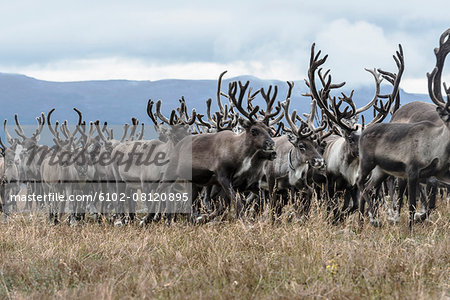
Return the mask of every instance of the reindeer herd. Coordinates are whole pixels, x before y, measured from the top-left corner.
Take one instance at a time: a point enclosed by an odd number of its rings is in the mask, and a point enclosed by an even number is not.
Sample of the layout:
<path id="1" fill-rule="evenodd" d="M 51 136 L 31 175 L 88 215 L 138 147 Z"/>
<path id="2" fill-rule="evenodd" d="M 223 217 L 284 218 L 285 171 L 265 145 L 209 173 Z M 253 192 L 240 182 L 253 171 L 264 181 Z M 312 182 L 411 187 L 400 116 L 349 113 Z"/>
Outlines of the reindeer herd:
<path id="1" fill-rule="evenodd" d="M 44 201 L 36 202 L 35 209 L 48 210 L 51 223 L 61 222 L 67 213 L 69 224 L 76 224 L 89 213 L 107 217 L 119 225 L 136 219 L 136 198 L 149 200 L 150 195 L 180 198 L 169 201 L 144 201 L 145 217 L 141 219 L 141 225 L 161 219 L 171 222 L 184 212 L 190 222 L 207 222 L 223 216 L 226 211 L 234 208 L 236 218 L 244 218 L 251 206 L 253 215 L 268 212 L 272 219 L 279 218 L 285 206 L 292 201 L 297 219 L 308 217 L 312 199 L 325 205 L 331 223 L 338 223 L 357 210 L 361 224 L 367 216 L 374 226 L 380 226 L 378 207 L 390 195 L 389 221 L 398 222 L 404 195 L 407 191 L 410 230 L 415 221 L 424 221 L 435 207 L 437 195 L 450 185 L 450 89 L 443 83 L 446 99 L 442 96 L 441 77 L 446 56 L 450 50 L 450 28 L 441 35 L 439 48 L 435 48 L 436 66 L 427 76 L 429 96 L 433 103 L 413 102 L 401 107 L 399 88 L 405 65 L 401 44 L 393 57 L 398 69 L 393 73 L 377 69 L 366 69 L 375 79 L 374 97 L 359 109 L 354 105 L 353 91 L 348 95 L 334 96 L 346 83 L 333 83 L 330 71 L 323 68 L 327 59 L 312 45 L 306 84 L 310 91 L 305 96 L 312 100 L 309 113 L 298 114 L 290 100 L 294 83 L 288 82 L 287 94 L 279 97 L 277 85 L 253 91 L 249 82 L 230 82 L 227 90 L 222 88 L 223 72 L 219 77 L 214 107 L 211 98 L 206 101 L 206 113 L 189 112 L 184 98 L 180 98 L 180 106 L 172 111 L 169 118 L 162 113 L 161 100 L 147 103 L 147 113 L 159 137 L 144 139 L 144 124 L 133 118 L 132 125 L 124 124 L 121 139 L 115 139 L 112 127 L 99 121 L 85 123 L 81 112 L 74 108 L 78 116 L 77 125 L 71 130 L 67 122 L 51 122 L 53 109 L 37 118 L 38 127 L 31 136 L 27 136 L 15 114 L 15 137 L 11 136 L 5 119 L 4 130 L 7 146 L 1 141 L 1 206 L 5 219 L 19 209 L 14 197 L 20 193 L 40 195 Z M 54 197 L 82 194 L 97 194 L 91 201 L 54 201 Z M 45 126 L 51 132 L 54 143 L 53 147 L 39 144 L 39 138 Z M 391 93 L 382 95 L 380 85 L 384 79 L 392 85 Z M 361 113 L 373 109 L 374 117 L 367 125 Z M 32 209 L 33 202 L 27 196 L 24 209 Z M 416 214 L 417 200 L 420 195 L 422 212 Z M 390 122 L 382 123 L 390 113 Z"/>

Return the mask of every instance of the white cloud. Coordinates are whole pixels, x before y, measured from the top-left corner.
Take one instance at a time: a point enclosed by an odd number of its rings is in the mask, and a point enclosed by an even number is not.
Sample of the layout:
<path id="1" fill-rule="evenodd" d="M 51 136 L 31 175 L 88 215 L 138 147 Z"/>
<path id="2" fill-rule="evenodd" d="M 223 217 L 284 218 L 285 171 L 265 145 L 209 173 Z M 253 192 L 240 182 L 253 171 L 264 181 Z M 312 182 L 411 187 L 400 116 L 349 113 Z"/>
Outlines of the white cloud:
<path id="1" fill-rule="evenodd" d="M 21 68 L 14 68 L 0 67 L 3 70 L 10 73 L 26 74 L 31 77 L 53 81 L 73 81 L 118 79 L 139 80 L 182 79 L 216 79 L 220 73 L 225 70 L 229 71 L 229 76 L 250 75 L 256 76 L 263 79 L 276 79 L 289 80 L 298 79 L 300 76 L 294 66 L 285 60 L 264 62 L 256 61 L 234 61 L 226 64 L 202 62 L 182 63 L 165 64 L 151 63 L 135 59 L 114 57 L 110 58 L 58 61 L 43 65 L 32 65 Z"/>
<path id="2" fill-rule="evenodd" d="M 371 76 L 364 71 L 364 67 L 380 67 L 393 72 L 396 68 L 392 57 L 399 42 L 404 46 L 406 67 L 402 86 L 414 89 L 434 64 L 433 48 L 437 45 L 439 36 L 448 26 L 448 13 L 438 0 L 421 1 L 415 0 L 407 2 L 382 0 L 371 3 L 348 0 L 336 1 L 304 1 L 288 0 L 278 1 L 262 0 L 257 3 L 233 0 L 225 2 L 194 0 L 188 2 L 179 0 L 162 2 L 133 0 L 127 1 L 104 0 L 94 1 L 59 1 L 53 0 L 31 1 L 18 0 L 13 2 L 0 1 L 0 71 L 21 73 L 42 79 L 58 81 L 119 78 L 128 79 L 153 80 L 167 78 L 214 78 L 226 68 L 234 75 L 248 74 L 263 78 L 297 80 L 305 78 L 311 43 L 315 41 L 318 49 L 330 55 L 326 66 L 331 68 L 335 81 L 346 81 L 349 86 L 372 82 Z"/>

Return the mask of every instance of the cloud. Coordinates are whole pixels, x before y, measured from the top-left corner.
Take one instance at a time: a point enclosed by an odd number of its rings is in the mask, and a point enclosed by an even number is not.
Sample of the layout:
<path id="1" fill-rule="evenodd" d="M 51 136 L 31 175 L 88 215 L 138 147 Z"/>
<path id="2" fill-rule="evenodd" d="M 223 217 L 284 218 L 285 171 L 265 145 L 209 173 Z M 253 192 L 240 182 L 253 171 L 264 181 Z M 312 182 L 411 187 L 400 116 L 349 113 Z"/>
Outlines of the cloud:
<path id="1" fill-rule="evenodd" d="M 26 74 L 31 77 L 53 81 L 73 81 L 118 79 L 139 80 L 182 79 L 216 79 L 223 70 L 228 70 L 228 75 L 232 77 L 245 74 L 256 76 L 263 79 L 272 79 L 291 80 L 298 77 L 296 68 L 284 60 L 262 63 L 259 61 L 234 61 L 226 64 L 207 62 L 172 63 L 168 64 L 154 63 L 149 63 L 145 61 L 134 59 L 115 57 L 110 58 L 57 61 L 43 65 L 31 65 L 25 68 L 13 68 L 7 69 L 8 73 L 17 73 Z"/>
<path id="2" fill-rule="evenodd" d="M 305 77 L 312 41 L 330 57 L 327 63 L 337 81 L 347 81 L 349 85 L 354 85 L 372 82 L 372 78 L 364 71 L 363 67 L 381 67 L 387 70 L 396 70 L 392 55 L 400 42 L 404 46 L 406 67 L 404 80 L 421 80 L 434 64 L 432 49 L 436 46 L 439 36 L 448 26 L 448 16 L 440 1 L 430 0 L 426 2 L 415 0 L 409 2 L 381 0 L 373 4 L 348 0 L 336 1 L 298 1 L 290 0 L 276 1 L 262 0 L 257 3 L 232 0 L 224 2 L 194 0 L 189 2 L 178 0 L 162 2 L 132 0 L 128 1 L 58 1 L 54 0 L 30 1 L 17 0 L 13 2 L 0 1 L 0 72 L 18 72 L 44 79 L 72 80 L 117 78 L 138 79 L 189 78 L 214 78 L 224 69 L 235 69 L 236 73 L 253 75 L 264 78 L 297 80 Z"/>

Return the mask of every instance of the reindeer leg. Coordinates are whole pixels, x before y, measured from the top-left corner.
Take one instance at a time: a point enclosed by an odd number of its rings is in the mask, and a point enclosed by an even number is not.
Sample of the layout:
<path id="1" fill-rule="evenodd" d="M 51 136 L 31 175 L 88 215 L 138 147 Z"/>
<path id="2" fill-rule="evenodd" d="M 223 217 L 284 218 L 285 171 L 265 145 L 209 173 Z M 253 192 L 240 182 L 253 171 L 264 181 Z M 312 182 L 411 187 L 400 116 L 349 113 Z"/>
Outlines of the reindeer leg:
<path id="1" fill-rule="evenodd" d="M 413 226 L 416 207 L 417 196 L 417 192 L 419 183 L 419 178 L 418 173 L 412 166 L 408 172 L 408 189 L 409 211 L 409 226 L 410 232 L 412 232 Z"/>
<path id="2" fill-rule="evenodd" d="M 422 208 L 420 213 L 416 213 L 414 217 L 415 221 L 418 222 L 422 222 L 426 220 L 426 219 L 429 215 L 432 209 L 434 209 L 438 191 L 438 185 L 437 180 L 433 177 L 427 180 L 425 191 L 421 198 L 421 206 Z"/>
<path id="3" fill-rule="evenodd" d="M 236 219 L 241 218 L 243 209 L 242 204 L 240 197 L 237 197 L 236 192 L 235 192 L 233 187 L 232 187 L 230 179 L 223 173 L 225 172 L 219 172 L 217 180 L 219 184 L 220 184 L 226 195 L 229 200 L 235 203 Z"/>

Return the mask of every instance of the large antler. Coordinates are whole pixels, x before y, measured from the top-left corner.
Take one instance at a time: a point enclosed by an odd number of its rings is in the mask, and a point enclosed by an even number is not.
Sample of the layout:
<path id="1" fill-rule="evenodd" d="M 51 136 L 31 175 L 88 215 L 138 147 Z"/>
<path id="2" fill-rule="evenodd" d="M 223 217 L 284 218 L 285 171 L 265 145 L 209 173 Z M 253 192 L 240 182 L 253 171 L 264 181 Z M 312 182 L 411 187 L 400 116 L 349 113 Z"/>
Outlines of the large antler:
<path id="1" fill-rule="evenodd" d="M 194 123 L 196 119 L 196 112 L 195 107 L 193 110 L 192 108 L 191 116 L 188 115 L 186 102 L 183 95 L 179 101 L 180 102 L 180 106 L 177 110 L 179 111 L 179 122 L 185 124 L 190 125 L 194 124 Z"/>
<path id="2" fill-rule="evenodd" d="M 176 115 L 176 111 L 174 110 L 172 110 L 171 114 L 169 118 L 169 119 L 162 114 L 161 111 L 161 105 L 162 101 L 160 100 L 158 100 L 156 104 L 156 114 L 160 120 L 169 125 L 174 125 L 176 124 L 178 120 Z"/>
<path id="3" fill-rule="evenodd" d="M 38 127 L 35 132 L 32 136 L 33 138 L 37 138 L 41 132 L 44 126 L 45 122 L 45 117 L 44 113 L 41 113 L 41 117 L 36 118 L 36 119 L 38 122 Z M 20 123 L 18 119 L 18 115 L 16 113 L 14 117 L 17 128 L 16 130 L 15 128 L 15 132 L 24 140 L 27 138 Z"/>
<path id="4" fill-rule="evenodd" d="M 58 122 L 55 123 L 55 130 L 52 126 L 51 121 L 51 116 L 52 114 L 55 110 L 55 108 L 54 108 L 50 110 L 47 115 L 47 124 L 50 131 L 57 140 L 60 140 L 60 137 L 58 132 L 57 131 Z"/>
<path id="5" fill-rule="evenodd" d="M 323 70 L 318 68 L 325 63 L 328 55 L 326 55 L 320 59 L 321 51 L 315 54 L 315 44 L 313 44 L 311 50 L 310 65 L 308 71 L 308 80 L 304 80 L 312 93 L 305 96 L 311 96 L 317 100 L 317 104 L 326 115 L 328 119 L 342 128 L 348 131 L 352 131 L 356 129 L 342 119 L 348 119 L 356 114 L 356 109 L 352 100 L 353 90 L 349 97 L 342 92 L 342 97 L 339 97 L 339 101 L 337 102 L 336 97 L 330 98 L 330 90 L 342 87 L 346 83 L 332 84 L 331 81 L 331 76 L 328 69 L 323 75 L 321 72 Z M 318 71 L 318 75 L 322 85 L 322 89 L 317 90 L 315 77 L 316 71 Z M 339 108 L 344 101 L 347 105 L 343 111 Z M 328 104 L 328 99 L 331 99 L 331 108 Z"/>
<path id="6" fill-rule="evenodd" d="M 10 142 L 11 146 L 14 142 L 13 138 L 11 136 L 7 130 L 6 124 L 7 126 L 7 121 L 5 118 L 3 126 L 5 134 L 5 136 L 9 144 Z"/>
<path id="7" fill-rule="evenodd" d="M 16 114 L 15 113 L 14 117 L 17 128 L 16 130 L 15 128 L 15 131 L 17 134 L 18 135 L 24 140 L 28 137 L 25 136 L 25 134 L 18 120 L 18 115 Z"/>
<path id="8" fill-rule="evenodd" d="M 434 51 L 436 58 L 436 65 L 431 74 L 427 72 L 428 82 L 428 87 L 429 95 L 432 101 L 439 107 L 448 113 L 450 112 L 449 105 L 450 107 L 450 99 L 444 100 L 441 91 L 441 77 L 444 64 L 446 56 L 450 51 L 450 29 L 447 29 L 440 37 L 440 41 L 439 47 L 434 49 Z M 444 89 L 447 96 L 450 94 L 450 88 L 448 88 L 444 82 Z"/>
<path id="9" fill-rule="evenodd" d="M 284 110 L 284 114 L 286 121 L 291 129 L 285 128 L 285 130 L 294 134 L 298 137 L 301 138 L 307 138 L 311 136 L 314 132 L 310 130 L 307 123 L 297 116 L 297 112 L 295 109 L 290 116 L 289 111 L 290 99 L 287 99 L 282 105 Z M 301 123 L 300 127 L 297 127 L 296 122 L 298 119 Z"/>
<path id="10" fill-rule="evenodd" d="M 152 101 L 151 98 L 148 102 L 147 109 L 147 113 L 150 118 L 154 124 L 156 130 L 158 130 L 160 125 L 158 122 L 157 118 L 153 112 L 153 109 L 154 101 Z"/>
<path id="11" fill-rule="evenodd" d="M 263 117 L 263 122 L 268 125 L 273 125 L 279 122 L 282 118 L 284 114 L 279 115 L 281 111 L 281 105 L 279 100 L 275 107 L 275 111 L 272 111 L 278 92 L 278 88 L 275 84 L 273 95 L 271 95 L 272 89 L 272 85 L 270 85 L 266 93 L 263 87 L 260 90 L 262 96 L 266 103 L 266 110 L 261 110 L 260 113 Z M 292 91 L 293 86 L 293 82 L 288 82 L 289 88 L 286 99 L 290 98 L 290 95 Z M 280 117 L 276 118 L 277 114 Z M 276 120 L 270 120 L 274 118 Z"/>
<path id="12" fill-rule="evenodd" d="M 389 82 L 393 85 L 393 91 L 389 94 L 378 95 L 379 101 L 379 105 L 377 100 L 373 106 L 377 113 L 371 122 L 366 126 L 376 123 L 381 123 L 385 119 L 389 112 L 394 101 L 396 102 L 395 106 L 400 105 L 400 98 L 399 87 L 402 75 L 404 71 L 404 56 L 402 47 L 399 43 L 399 49 L 393 57 L 398 69 L 398 73 L 397 74 L 384 71 L 380 69 L 376 70 L 381 74 L 383 79 L 387 80 Z M 381 99 L 388 99 L 384 105 Z"/>
<path id="13" fill-rule="evenodd" d="M 228 96 L 232 103 L 241 114 L 250 121 L 252 122 L 256 122 L 256 118 L 255 116 L 259 109 L 259 106 L 254 107 L 254 108 L 250 113 L 245 109 L 242 106 L 242 102 L 247 89 L 249 85 L 249 81 L 248 81 L 243 85 L 241 81 L 237 82 L 230 82 L 229 85 Z M 237 90 L 237 86 L 239 83 L 239 91 L 240 89 L 239 95 L 237 100 L 236 98 Z"/>

